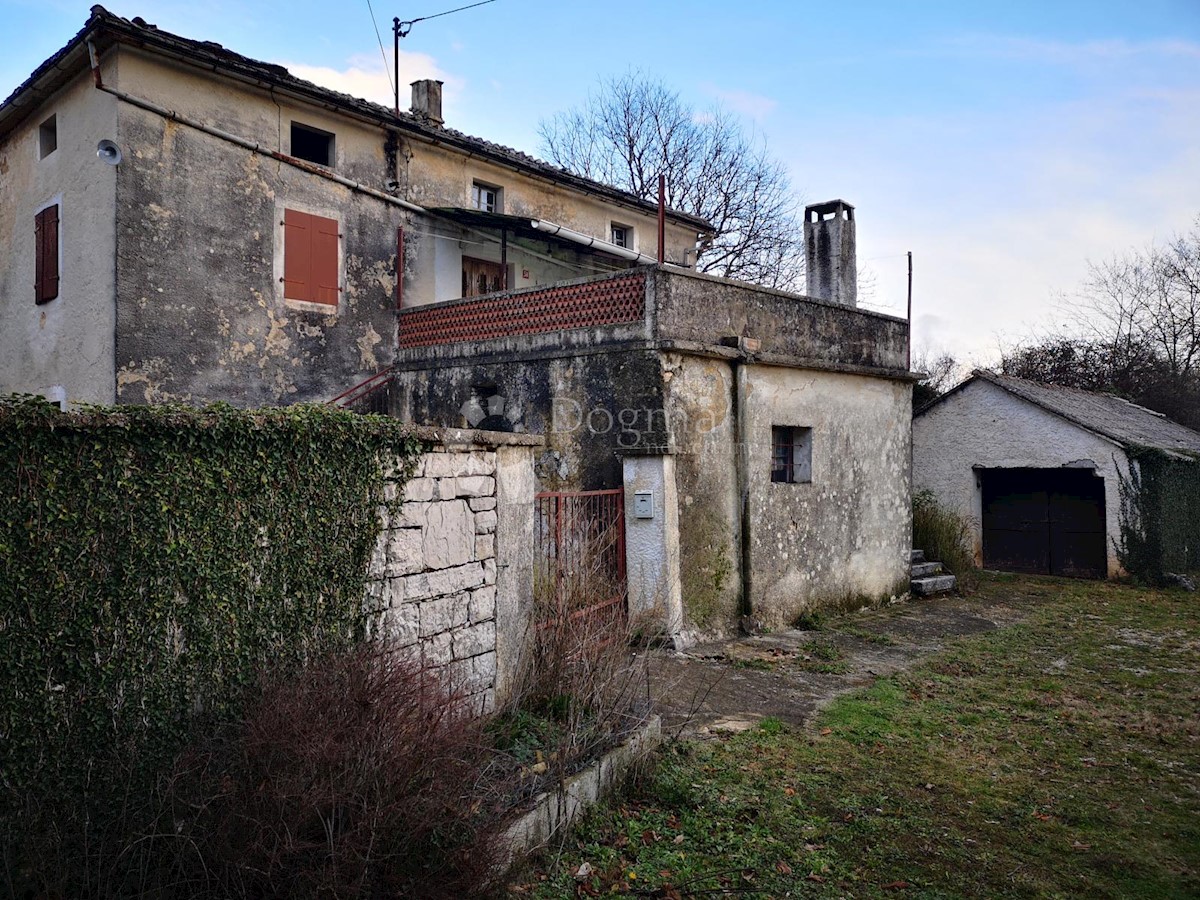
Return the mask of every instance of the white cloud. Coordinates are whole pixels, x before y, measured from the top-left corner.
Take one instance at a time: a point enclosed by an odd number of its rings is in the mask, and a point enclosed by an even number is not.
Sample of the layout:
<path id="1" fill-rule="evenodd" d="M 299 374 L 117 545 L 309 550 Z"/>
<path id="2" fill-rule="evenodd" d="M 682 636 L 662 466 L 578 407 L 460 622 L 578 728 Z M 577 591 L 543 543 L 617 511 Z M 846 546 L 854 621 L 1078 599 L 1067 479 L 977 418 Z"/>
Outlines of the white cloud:
<path id="1" fill-rule="evenodd" d="M 725 106 L 737 113 L 756 122 L 760 122 L 767 118 L 778 106 L 778 102 L 771 98 L 751 92 L 737 89 L 723 89 L 711 85 L 706 87 L 706 91 L 717 98 Z"/>
<path id="2" fill-rule="evenodd" d="M 1119 39 L 1080 41 L 1076 42 L 1035 38 L 1026 36 L 983 34 L 969 34 L 948 40 L 948 46 L 952 52 L 976 58 L 981 56 L 1001 59 L 1065 65 L 1075 65 L 1131 59 L 1137 57 L 1180 57 L 1200 60 L 1200 43 L 1179 39 L 1166 39 L 1139 41 Z"/>
<path id="3" fill-rule="evenodd" d="M 333 90 L 390 107 L 394 101 L 390 79 L 393 67 L 390 51 L 385 64 L 382 54 L 358 54 L 347 59 L 344 68 L 281 62 L 295 76 Z M 411 53 L 401 50 L 399 55 L 400 105 L 402 110 L 407 110 L 410 102 L 409 84 L 414 80 L 435 79 L 444 81 L 444 115 L 456 103 L 465 85 L 465 80 L 444 72 L 432 56 L 420 53 Z"/>

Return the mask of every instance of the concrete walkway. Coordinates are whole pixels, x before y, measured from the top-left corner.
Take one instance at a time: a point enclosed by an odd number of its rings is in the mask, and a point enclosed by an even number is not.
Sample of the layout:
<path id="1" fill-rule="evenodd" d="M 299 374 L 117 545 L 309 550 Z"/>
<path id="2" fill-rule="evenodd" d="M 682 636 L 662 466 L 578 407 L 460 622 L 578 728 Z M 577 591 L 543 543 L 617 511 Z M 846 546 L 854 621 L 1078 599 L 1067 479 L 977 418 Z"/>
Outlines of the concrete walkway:
<path id="1" fill-rule="evenodd" d="M 771 715 L 791 725 L 803 725 L 815 712 L 841 694 L 870 684 L 876 678 L 903 670 L 921 658 L 941 649 L 949 638 L 985 632 L 1023 620 L 1033 600 L 1001 591 L 1004 596 L 947 596 L 917 599 L 887 607 L 830 618 L 817 632 L 795 629 L 697 646 L 683 653 L 656 650 L 648 660 L 653 710 L 663 717 L 663 735 L 697 735 L 744 730 Z"/>

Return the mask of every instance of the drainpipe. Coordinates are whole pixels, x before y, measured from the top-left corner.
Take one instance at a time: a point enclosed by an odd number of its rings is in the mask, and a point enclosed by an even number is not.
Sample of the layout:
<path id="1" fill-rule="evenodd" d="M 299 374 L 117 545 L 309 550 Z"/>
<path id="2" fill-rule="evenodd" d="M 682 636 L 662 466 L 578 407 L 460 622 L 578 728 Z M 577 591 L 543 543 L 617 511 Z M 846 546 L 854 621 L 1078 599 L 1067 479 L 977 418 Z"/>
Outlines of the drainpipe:
<path id="1" fill-rule="evenodd" d="M 654 264 L 658 261 L 651 257 L 597 238 L 577 232 L 560 225 L 543 220 L 533 220 L 529 223 L 533 229 L 551 234 L 587 247 L 591 247 L 616 256 L 644 264 Z"/>
<path id="2" fill-rule="evenodd" d="M 95 52 L 92 42 L 88 40 L 88 48 L 97 89 L 110 94 L 122 101 L 217 138 L 234 144 L 255 153 L 271 158 L 397 207 L 416 213 L 427 213 L 424 208 L 349 179 L 315 165 L 284 154 L 217 128 L 190 119 L 151 102 L 108 87 L 102 84 Z"/>
<path id="3" fill-rule="evenodd" d="M 732 384 L 732 420 L 735 443 L 735 462 L 736 486 L 738 494 L 738 528 L 741 593 L 739 604 L 739 615 L 746 616 L 752 615 L 751 598 L 752 577 L 750 564 L 751 544 L 749 488 L 749 448 L 745 432 L 745 413 L 743 406 L 742 375 L 744 371 L 743 360 L 734 358 L 731 362 Z"/>

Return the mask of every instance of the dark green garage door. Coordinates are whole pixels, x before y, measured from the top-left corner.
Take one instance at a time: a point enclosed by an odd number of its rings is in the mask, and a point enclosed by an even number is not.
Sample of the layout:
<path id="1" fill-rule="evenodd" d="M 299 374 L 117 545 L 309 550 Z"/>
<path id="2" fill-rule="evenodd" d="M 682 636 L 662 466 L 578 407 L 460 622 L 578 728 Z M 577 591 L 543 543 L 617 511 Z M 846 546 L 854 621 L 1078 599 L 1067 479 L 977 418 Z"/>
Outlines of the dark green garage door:
<path id="1" fill-rule="evenodd" d="M 1006 571 L 1079 577 L 1101 578 L 1107 575 L 1104 482 L 1089 469 L 990 469 L 982 471 L 983 548 L 985 568 Z"/>

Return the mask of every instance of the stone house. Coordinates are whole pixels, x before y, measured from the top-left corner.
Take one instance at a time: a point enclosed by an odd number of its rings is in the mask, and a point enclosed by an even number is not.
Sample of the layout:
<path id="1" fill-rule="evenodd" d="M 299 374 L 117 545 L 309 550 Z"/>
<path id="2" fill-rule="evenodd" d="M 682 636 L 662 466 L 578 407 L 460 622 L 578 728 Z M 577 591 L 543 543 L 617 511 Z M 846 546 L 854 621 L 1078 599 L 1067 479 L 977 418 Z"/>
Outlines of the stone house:
<path id="1" fill-rule="evenodd" d="M 295 79 L 285 68 L 249 59 L 215 44 L 169 34 L 139 19 L 124 20 L 96 5 L 83 29 L 0 105 L 0 390 L 33 392 L 79 402 L 225 401 L 240 406 L 327 400 L 394 362 L 396 308 L 527 286 L 656 261 L 657 206 L 444 125 L 439 82 L 413 84 L 413 111 L 401 113 Z M 666 260 L 687 266 L 706 222 L 667 210 L 664 231 Z"/>
<path id="2" fill-rule="evenodd" d="M 911 389 L 908 322 L 856 307 L 853 207 L 839 200 L 808 208 L 804 225 L 809 264 L 807 297 L 705 276 L 691 269 L 709 224 L 445 126 L 438 82 L 416 82 L 411 112 L 402 113 L 314 86 L 277 67 L 95 8 L 84 28 L 0 106 L 0 391 L 30 391 L 68 401 L 121 403 L 225 401 L 242 406 L 328 400 L 348 390 L 415 424 L 545 435 L 536 471 L 538 491 L 620 491 L 624 499 L 624 567 L 630 606 L 679 640 L 730 631 L 746 613 L 768 626 L 785 625 L 810 608 L 860 605 L 904 594 L 908 581 Z"/>
<path id="3" fill-rule="evenodd" d="M 940 503 L 969 522 L 976 563 L 988 569 L 1081 577 L 1108 577 L 1124 574 L 1117 552 L 1121 544 L 1122 506 L 1128 519 L 1131 473 L 1140 483 L 1152 456 L 1178 461 L 1183 483 L 1163 490 L 1161 499 L 1169 506 L 1196 494 L 1195 460 L 1200 452 L 1200 434 L 1148 409 L 1115 396 L 1043 384 L 978 369 L 967 380 L 917 412 L 913 424 L 914 489 L 931 491 Z M 1198 543 L 1193 524 L 1189 562 L 1187 546 L 1167 550 L 1168 566 L 1176 555 L 1176 571 L 1194 567 Z M 1200 519 L 1200 507 L 1190 510 L 1158 509 L 1142 524 L 1158 529 L 1152 520 L 1161 515 L 1194 523 Z"/>

